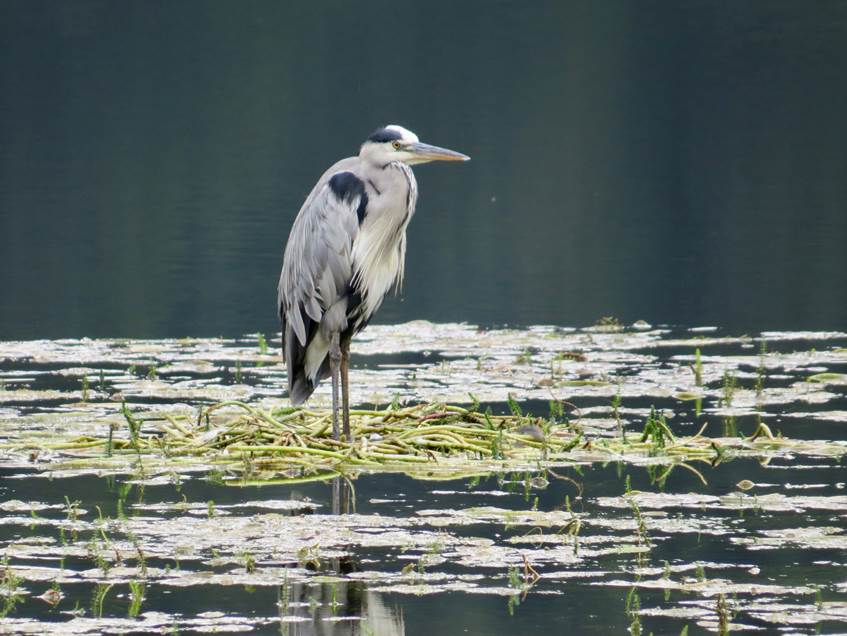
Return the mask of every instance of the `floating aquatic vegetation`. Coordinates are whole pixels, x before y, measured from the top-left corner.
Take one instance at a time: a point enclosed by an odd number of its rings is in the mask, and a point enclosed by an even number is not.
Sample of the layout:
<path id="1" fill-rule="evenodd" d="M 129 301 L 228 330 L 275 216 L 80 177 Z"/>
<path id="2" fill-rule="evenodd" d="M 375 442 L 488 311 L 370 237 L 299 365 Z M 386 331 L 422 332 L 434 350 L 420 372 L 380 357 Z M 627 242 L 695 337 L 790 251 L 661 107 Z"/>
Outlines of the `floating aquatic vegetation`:
<path id="1" fill-rule="evenodd" d="M 140 461 L 148 474 L 178 469 L 194 458 L 205 466 L 223 467 L 234 473 L 246 474 L 251 485 L 270 474 L 280 479 L 326 479 L 335 474 L 365 471 L 403 472 L 425 478 L 449 478 L 475 471 L 483 473 L 533 467 L 614 460 L 666 466 L 655 479 L 662 483 L 676 466 L 707 482 L 693 462 L 714 464 L 740 456 L 775 457 L 790 455 L 837 457 L 847 454 L 847 445 L 836 442 L 797 440 L 774 435 L 764 422 L 748 437 L 707 437 L 701 433 L 684 437 L 674 435 L 664 417 L 652 411 L 640 432 L 608 436 L 589 435 L 579 420 L 562 422 L 522 414 L 517 406 L 513 415 L 498 415 L 453 405 L 433 404 L 351 411 L 352 441 L 331 438 L 331 412 L 289 407 L 268 411 L 237 401 L 227 401 L 199 409 L 199 415 L 170 414 L 165 410 L 134 412 L 124 403 L 121 408 L 125 434 L 116 433 L 119 423 L 113 418 L 100 434 L 61 439 L 55 432 L 51 440 L 33 438 L 1 443 L 0 447 L 19 452 L 56 451 L 62 459 L 53 458 L 51 470 L 94 469 L 136 473 Z"/>

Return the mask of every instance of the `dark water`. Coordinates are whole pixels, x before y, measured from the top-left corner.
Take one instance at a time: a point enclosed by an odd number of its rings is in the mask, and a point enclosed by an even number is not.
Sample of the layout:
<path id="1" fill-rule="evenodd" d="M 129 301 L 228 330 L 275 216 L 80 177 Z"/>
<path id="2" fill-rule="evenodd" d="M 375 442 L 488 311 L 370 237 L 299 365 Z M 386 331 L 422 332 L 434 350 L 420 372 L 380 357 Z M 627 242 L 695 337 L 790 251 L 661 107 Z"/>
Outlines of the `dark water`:
<path id="1" fill-rule="evenodd" d="M 469 165 L 421 167 L 419 212 L 411 226 L 404 299 L 387 302 L 378 319 L 389 322 L 420 318 L 483 323 L 585 325 L 604 315 L 684 325 L 715 323 L 734 331 L 840 326 L 847 308 L 847 88 L 847 6 L 842 2 L 562 2 L 368 3 L 1 1 L 0 15 L 0 339 L 71 336 L 198 336 L 275 330 L 275 286 L 284 242 L 299 205 L 319 174 L 336 159 L 355 152 L 366 134 L 386 121 L 405 124 L 430 141 L 471 154 Z"/>

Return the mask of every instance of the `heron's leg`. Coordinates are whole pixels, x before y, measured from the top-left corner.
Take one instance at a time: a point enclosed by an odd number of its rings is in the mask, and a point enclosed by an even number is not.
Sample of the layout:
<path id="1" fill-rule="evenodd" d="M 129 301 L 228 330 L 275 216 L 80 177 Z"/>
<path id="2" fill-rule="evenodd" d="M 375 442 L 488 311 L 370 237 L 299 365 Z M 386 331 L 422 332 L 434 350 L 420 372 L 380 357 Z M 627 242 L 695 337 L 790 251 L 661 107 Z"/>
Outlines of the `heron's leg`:
<path id="1" fill-rule="evenodd" d="M 331 338 L 329 354 L 330 358 L 330 365 L 332 380 L 332 418 L 333 436 L 335 440 L 339 440 L 338 413 L 339 402 L 338 398 L 341 352 L 339 344 L 339 333 L 334 332 Z"/>
<path id="2" fill-rule="evenodd" d="M 342 398 L 343 422 L 343 432 L 348 442 L 352 442 L 353 438 L 350 427 L 349 402 L 349 358 L 350 340 L 346 339 L 341 344 L 341 376 Z"/>
<path id="3" fill-rule="evenodd" d="M 337 515 L 341 514 L 341 493 L 342 483 L 341 477 L 337 477 L 332 480 L 332 487 L 331 502 L 332 514 Z"/>

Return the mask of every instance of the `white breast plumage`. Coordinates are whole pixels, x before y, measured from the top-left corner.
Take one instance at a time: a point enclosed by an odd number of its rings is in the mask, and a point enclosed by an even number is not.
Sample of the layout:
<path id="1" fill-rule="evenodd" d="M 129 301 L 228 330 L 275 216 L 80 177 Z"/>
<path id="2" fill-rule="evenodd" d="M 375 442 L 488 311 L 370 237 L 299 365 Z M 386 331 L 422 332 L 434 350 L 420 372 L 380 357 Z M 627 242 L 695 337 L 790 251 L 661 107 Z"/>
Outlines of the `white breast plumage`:
<path id="1" fill-rule="evenodd" d="M 362 296 L 361 316 L 365 320 L 369 320 L 393 285 L 398 289 L 402 286 L 404 271 L 406 243 L 406 229 L 415 209 L 417 198 L 417 184 L 411 169 L 403 163 L 397 162 L 389 165 L 387 169 L 396 169 L 401 172 L 407 183 L 406 197 L 397 210 L 390 210 L 373 218 L 369 218 L 363 223 L 353 244 L 352 256 L 355 272 L 353 283 L 360 291 Z"/>

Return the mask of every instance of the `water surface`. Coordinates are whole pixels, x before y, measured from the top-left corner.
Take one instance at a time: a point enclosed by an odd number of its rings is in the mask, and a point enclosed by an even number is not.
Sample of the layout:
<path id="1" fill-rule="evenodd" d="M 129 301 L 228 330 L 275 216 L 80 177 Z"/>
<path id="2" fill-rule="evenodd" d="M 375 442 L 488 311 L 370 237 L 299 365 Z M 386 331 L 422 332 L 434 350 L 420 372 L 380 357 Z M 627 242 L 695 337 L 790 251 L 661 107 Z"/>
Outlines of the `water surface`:
<path id="1" fill-rule="evenodd" d="M 4 0 L 0 13 L 0 339 L 97 336 L 161 337 L 210 336 L 275 331 L 275 289 L 285 237 L 303 199 L 326 166 L 355 151 L 368 132 L 387 121 L 405 124 L 427 140 L 471 154 L 470 164 L 420 167 L 420 209 L 409 230 L 409 260 L 403 299 L 387 302 L 378 319 L 389 324 L 412 319 L 499 324 L 589 325 L 602 316 L 684 325 L 716 324 L 739 333 L 772 329 L 841 328 L 847 305 L 847 86 L 847 7 L 841 2 L 607 2 L 588 6 L 583 2 L 315 3 L 146 2 L 134 5 L 88 0 L 61 3 Z"/>
<path id="2" fill-rule="evenodd" d="M 137 416 L 189 413 L 182 426 L 207 435 L 198 407 L 234 397 L 268 410 L 288 404 L 277 394 L 283 369 L 255 338 L 200 340 L 73 340 L 0 343 L 0 499 L 0 612 L 0 631 L 39 633 L 202 633 L 206 631 L 298 634 L 513 633 L 531 630 L 591 633 L 701 633 L 718 631 L 723 619 L 736 631 L 841 633 L 847 623 L 847 588 L 843 577 L 847 519 L 843 429 L 847 416 L 847 334 L 840 332 L 768 332 L 755 338 L 731 336 L 715 329 L 671 330 L 646 328 L 483 330 L 466 325 L 419 323 L 369 328 L 355 344 L 354 394 L 359 402 L 461 399 L 470 388 L 495 413 L 506 411 L 510 393 L 527 413 L 547 415 L 550 399 L 567 400 L 567 417 L 553 427 L 581 431 L 584 441 L 567 457 L 548 462 L 539 451 L 516 461 L 431 461 L 401 474 L 339 464 L 342 479 L 314 481 L 311 471 L 255 469 L 246 454 L 209 451 L 195 456 L 106 451 L 110 423 L 114 439 L 129 439 L 120 400 Z M 705 456 L 675 462 L 659 448 L 637 451 L 607 445 L 626 431 L 636 438 L 655 408 L 679 440 L 705 434 Z M 162 439 L 168 423 L 147 418 L 139 431 L 148 440 Z M 314 408 L 327 404 L 327 388 L 319 388 Z"/>

